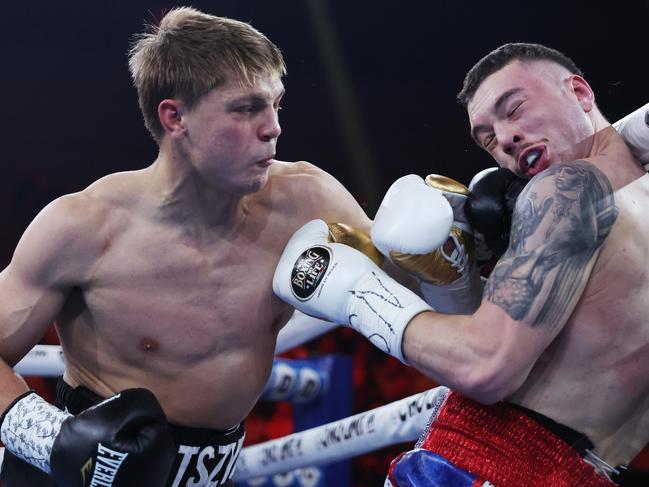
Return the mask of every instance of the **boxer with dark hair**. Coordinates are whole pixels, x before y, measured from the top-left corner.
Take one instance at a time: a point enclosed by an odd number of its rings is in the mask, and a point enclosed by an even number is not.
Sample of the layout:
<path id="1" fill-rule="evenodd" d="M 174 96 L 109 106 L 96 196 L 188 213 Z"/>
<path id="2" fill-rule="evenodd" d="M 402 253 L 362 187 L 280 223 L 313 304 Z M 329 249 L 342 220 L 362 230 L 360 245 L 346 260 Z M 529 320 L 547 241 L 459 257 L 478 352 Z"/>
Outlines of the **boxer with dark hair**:
<path id="1" fill-rule="evenodd" d="M 614 465 L 626 464 L 649 442 L 649 322 L 649 274 L 647 263 L 649 232 L 644 211 L 649 205 L 649 175 L 598 109 L 592 89 L 568 57 L 542 45 L 508 44 L 490 53 L 469 72 L 460 97 L 467 105 L 472 137 L 500 166 L 529 181 L 516 198 L 507 248 L 488 279 L 481 303 L 466 302 L 465 315 L 422 310 L 422 300 L 395 282 L 355 250 L 327 244 L 322 222 L 310 222 L 290 240 L 275 274 L 274 289 L 283 299 L 315 316 L 344 321 L 383 349 L 452 390 L 436 413 L 416 449 L 394 460 L 388 481 L 395 485 L 458 485 L 535 486 L 556 485 L 613 486 Z M 460 237 L 471 230 L 463 227 L 467 190 L 440 178 L 407 177 L 394 183 L 382 205 L 391 210 L 377 213 L 372 231 L 376 246 L 392 257 L 390 244 L 402 255 L 415 248 L 422 254 L 422 237 L 431 239 L 431 249 L 448 256 L 450 280 L 431 280 L 429 268 L 419 268 L 417 274 L 443 291 L 475 290 L 467 248 Z M 295 300 L 289 277 L 311 245 L 330 249 L 328 271 L 315 283 L 307 299 Z M 444 218 L 427 237 L 420 230 L 439 217 L 439 193 L 447 197 L 453 208 L 455 250 L 434 249 L 447 239 L 451 223 Z M 507 208 L 512 177 L 501 172 L 495 201 L 502 208 Z M 417 212 L 399 215 L 399 201 L 405 209 L 417 207 L 406 196 L 416 193 L 420 201 Z M 416 255 L 419 265 L 440 260 Z"/>

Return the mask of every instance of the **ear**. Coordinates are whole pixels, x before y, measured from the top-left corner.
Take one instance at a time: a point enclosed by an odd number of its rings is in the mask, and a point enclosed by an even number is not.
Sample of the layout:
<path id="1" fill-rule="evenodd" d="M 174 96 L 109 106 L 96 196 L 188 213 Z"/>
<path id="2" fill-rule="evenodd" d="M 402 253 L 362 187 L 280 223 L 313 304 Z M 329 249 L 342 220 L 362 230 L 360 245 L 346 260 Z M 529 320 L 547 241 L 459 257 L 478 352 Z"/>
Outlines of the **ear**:
<path id="1" fill-rule="evenodd" d="M 158 116 L 161 124 L 166 133 L 173 138 L 184 135 L 185 131 L 185 124 L 182 116 L 184 108 L 183 104 L 179 101 L 174 99 L 163 99 L 158 106 Z"/>
<path id="2" fill-rule="evenodd" d="M 568 78 L 569 88 L 576 97 L 585 112 L 589 112 L 595 107 L 595 98 L 593 90 L 585 79 L 578 75 L 572 75 Z"/>

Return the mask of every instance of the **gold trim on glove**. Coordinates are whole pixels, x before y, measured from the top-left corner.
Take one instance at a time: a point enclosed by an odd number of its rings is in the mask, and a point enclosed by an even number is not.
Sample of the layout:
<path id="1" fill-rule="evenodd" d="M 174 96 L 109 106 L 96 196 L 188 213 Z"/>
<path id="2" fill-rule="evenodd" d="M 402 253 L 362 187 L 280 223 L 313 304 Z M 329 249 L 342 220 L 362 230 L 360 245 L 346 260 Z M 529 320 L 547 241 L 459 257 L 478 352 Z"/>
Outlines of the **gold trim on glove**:
<path id="1" fill-rule="evenodd" d="M 384 257 L 373 244 L 369 234 L 363 231 L 342 223 L 328 223 L 329 233 L 329 241 L 332 242 L 345 244 L 360 251 L 372 260 L 377 266 L 382 267 L 384 262 Z"/>
<path id="2" fill-rule="evenodd" d="M 390 251 L 390 259 L 399 267 L 423 281 L 437 285 L 447 285 L 457 280 L 466 272 L 466 268 L 474 258 L 474 241 L 473 236 L 454 225 L 451 230 L 451 234 L 443 246 L 431 253 L 420 255 L 407 254 L 396 251 Z"/>
<path id="3" fill-rule="evenodd" d="M 426 184 L 432 187 L 440 190 L 446 192 L 454 193 L 466 196 L 470 195 L 467 187 L 455 180 L 445 176 L 434 174 L 429 174 L 425 179 Z"/>

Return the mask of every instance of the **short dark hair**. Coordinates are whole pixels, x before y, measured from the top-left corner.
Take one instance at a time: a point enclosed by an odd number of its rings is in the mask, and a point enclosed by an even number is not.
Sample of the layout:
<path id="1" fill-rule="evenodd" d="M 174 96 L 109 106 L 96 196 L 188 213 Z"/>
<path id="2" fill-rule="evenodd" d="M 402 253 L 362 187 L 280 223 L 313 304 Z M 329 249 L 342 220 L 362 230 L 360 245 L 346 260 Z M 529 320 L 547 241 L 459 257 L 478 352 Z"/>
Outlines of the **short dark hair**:
<path id="1" fill-rule="evenodd" d="M 490 52 L 476 63 L 468 72 L 464 80 L 462 89 L 457 96 L 459 103 L 466 106 L 486 77 L 496 72 L 514 60 L 530 61 L 539 60 L 546 60 L 554 62 L 566 68 L 573 74 L 583 76 L 583 72 L 579 69 L 572 59 L 558 51 L 540 44 L 526 43 L 507 43 Z"/>

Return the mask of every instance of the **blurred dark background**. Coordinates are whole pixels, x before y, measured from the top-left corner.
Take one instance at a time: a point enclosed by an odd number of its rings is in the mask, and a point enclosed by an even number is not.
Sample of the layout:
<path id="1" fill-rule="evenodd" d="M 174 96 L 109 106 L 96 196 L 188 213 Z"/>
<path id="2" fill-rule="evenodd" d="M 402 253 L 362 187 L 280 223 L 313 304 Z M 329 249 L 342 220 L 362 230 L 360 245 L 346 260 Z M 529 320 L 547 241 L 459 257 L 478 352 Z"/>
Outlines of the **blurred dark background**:
<path id="1" fill-rule="evenodd" d="M 373 215 L 383 193 L 394 179 L 408 173 L 441 173 L 467 183 L 475 172 L 493 164 L 470 141 L 465 111 L 454 101 L 465 73 L 480 57 L 506 41 L 541 42 L 569 54 L 584 71 L 606 116 L 613 122 L 647 101 L 649 0 L 606 2 L 579 1 L 501 2 L 334 0 L 269 1 L 265 0 L 157 1 L 37 1 L 5 2 L 0 13 L 2 121 L 0 216 L 0 269 L 5 267 L 24 228 L 43 206 L 61 194 L 77 191 L 107 173 L 144 167 L 156 158 L 156 146 L 144 129 L 127 68 L 126 53 L 131 35 L 142 30 L 143 22 L 159 19 L 166 10 L 177 5 L 192 5 L 204 11 L 249 21 L 282 48 L 288 65 L 278 158 L 286 161 L 309 160 L 337 176 Z"/>
<path id="2" fill-rule="evenodd" d="M 278 159 L 312 161 L 334 174 L 373 212 L 390 183 L 402 174 L 439 172 L 468 183 L 473 173 L 491 164 L 485 155 L 471 144 L 464 110 L 454 101 L 465 73 L 483 54 L 507 41 L 537 41 L 567 52 L 584 70 L 606 115 L 613 121 L 647 101 L 647 81 L 649 0 L 598 3 L 586 1 L 498 2 L 335 0 L 270 1 L 258 0 L 211 0 L 186 3 L 211 13 L 249 21 L 284 50 L 289 72 L 285 80 L 287 91 L 281 114 L 283 132 L 278 149 Z M 127 69 L 126 53 L 132 34 L 141 31 L 144 21 L 159 18 L 166 9 L 183 3 L 164 1 L 27 1 L 4 3 L 0 16 L 0 44 L 2 51 L 2 186 L 0 208 L 2 231 L 0 262 L 5 263 L 21 232 L 42 206 L 63 193 L 77 191 L 106 173 L 143 167 L 154 160 L 157 148 L 144 129 Z"/>

